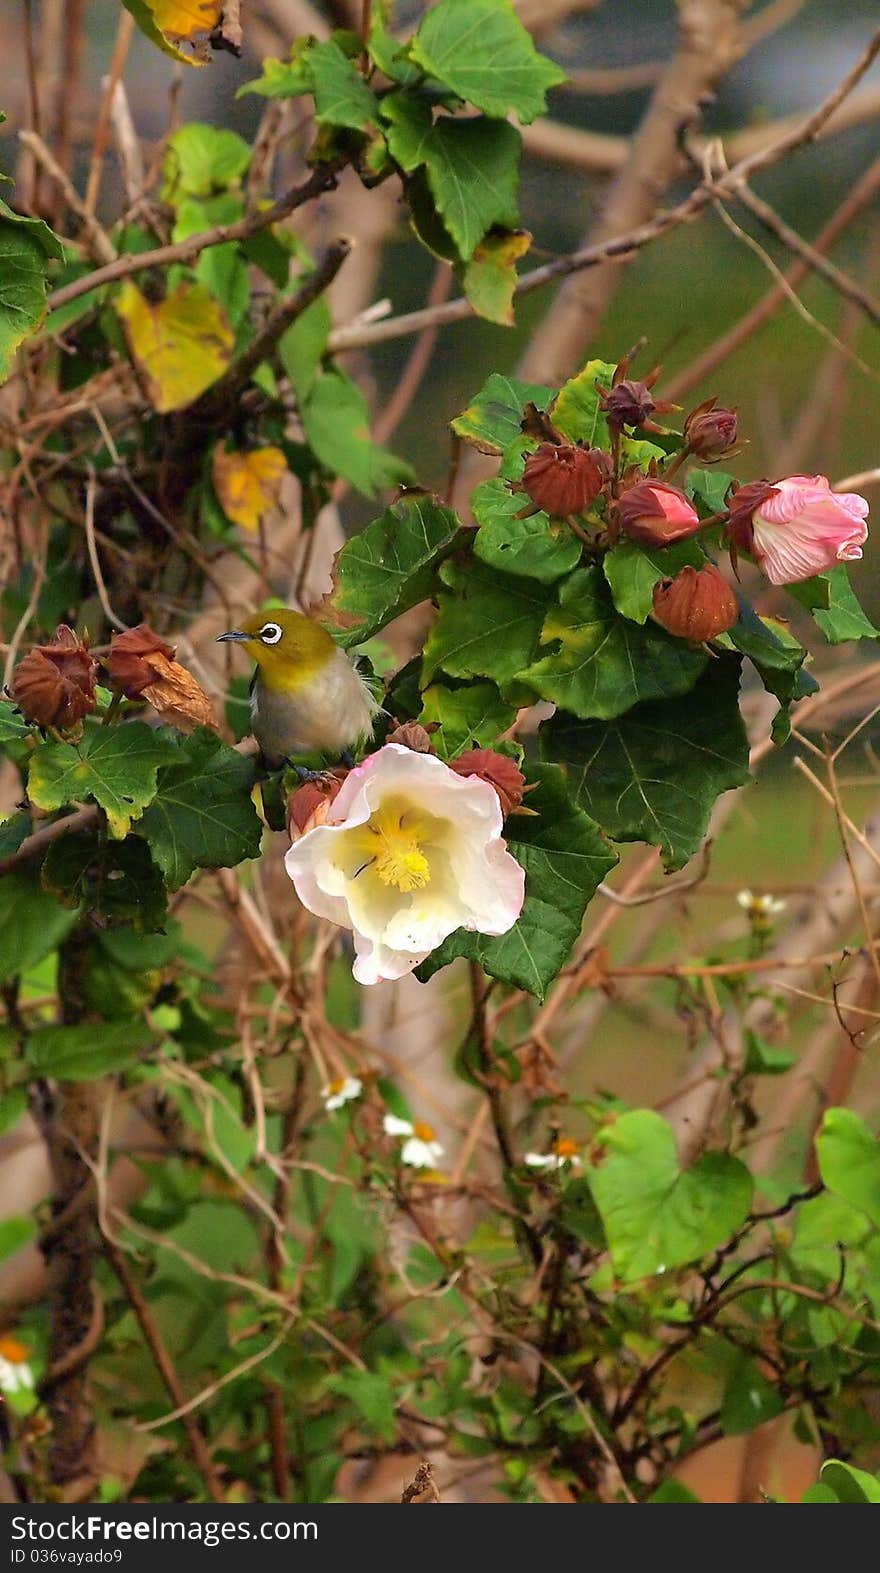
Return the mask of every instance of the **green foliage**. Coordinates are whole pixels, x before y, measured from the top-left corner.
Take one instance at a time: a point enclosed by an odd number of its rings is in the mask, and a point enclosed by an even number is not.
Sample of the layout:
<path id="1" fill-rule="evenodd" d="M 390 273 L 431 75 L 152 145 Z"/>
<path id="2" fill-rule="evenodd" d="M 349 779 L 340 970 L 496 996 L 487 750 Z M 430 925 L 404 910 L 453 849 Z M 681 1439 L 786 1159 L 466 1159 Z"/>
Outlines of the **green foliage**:
<path id="1" fill-rule="evenodd" d="M 639 705 L 609 724 L 580 722 L 560 713 L 546 730 L 546 750 L 568 766 L 570 789 L 576 802 L 597 819 L 615 841 L 643 840 L 660 847 L 668 868 L 680 868 L 701 846 L 713 804 L 720 793 L 748 782 L 748 742 L 738 706 L 739 670 L 736 660 L 713 661 L 691 692 L 682 698 Z"/>
<path id="2" fill-rule="evenodd" d="M 336 368 L 324 372 L 315 379 L 302 406 L 302 416 L 308 442 L 317 459 L 332 473 L 343 477 L 367 497 L 375 497 L 378 492 L 396 484 L 404 484 L 413 478 L 410 466 L 371 442 L 369 415 L 365 396 L 345 373 Z"/>
<path id="3" fill-rule="evenodd" d="M 171 891 L 180 888 L 198 868 L 214 868 L 232 865 L 259 855 L 262 827 L 250 796 L 254 778 L 254 763 L 233 751 L 207 728 L 200 728 L 175 748 L 175 762 L 162 767 L 153 801 L 137 825 L 137 834 L 144 838 Z"/>
<path id="4" fill-rule="evenodd" d="M 829 1190 L 866 1215 L 875 1226 L 880 1228 L 880 1145 L 857 1114 L 844 1108 L 834 1108 L 826 1111 L 816 1142 L 816 1149 L 822 1179 Z"/>
<path id="5" fill-rule="evenodd" d="M 880 634 L 864 613 L 851 587 L 846 567 L 842 564 L 827 572 L 812 579 L 790 585 L 790 590 L 796 599 L 813 612 L 814 619 L 830 645 L 866 638 L 878 638 Z"/>
<path id="6" fill-rule="evenodd" d="M 619 617 L 599 567 L 580 568 L 564 581 L 559 591 L 559 606 L 548 611 L 540 631 L 540 647 L 550 646 L 550 651 L 520 670 L 519 677 L 537 695 L 584 719 L 618 717 L 643 700 L 672 697 L 692 689 L 707 661 L 704 652 L 691 649 L 653 624 L 642 627 Z"/>
<path id="7" fill-rule="evenodd" d="M 846 1462 L 831 1459 L 822 1466 L 820 1485 L 809 1489 L 802 1500 L 806 1502 L 868 1503 L 880 1503 L 880 1481 L 874 1476 Z"/>
<path id="8" fill-rule="evenodd" d="M 643 625 L 652 612 L 654 588 L 662 579 L 674 577 L 683 567 L 690 565 L 698 568 L 705 565 L 706 557 L 694 540 L 689 540 L 664 548 L 648 549 L 630 540 L 622 540 L 603 557 L 603 569 L 616 609 L 621 616 Z"/>
<path id="9" fill-rule="evenodd" d="M 359 625 L 346 642 L 363 642 L 403 612 L 431 594 L 436 568 L 453 547 L 460 529 L 460 521 L 450 509 L 438 506 L 429 496 L 413 493 L 402 498 L 346 545 L 337 558 L 337 590 L 334 603 L 339 612 L 359 618 Z"/>
<path id="10" fill-rule="evenodd" d="M 505 575 L 476 560 L 468 563 L 451 560 L 440 565 L 439 576 L 443 588 L 438 594 L 439 614 L 426 643 L 423 661 L 423 676 L 430 682 L 440 669 L 455 678 L 489 677 L 495 680 L 502 693 L 525 671 L 537 647 L 550 599 L 548 590 L 536 581 Z"/>
<path id="11" fill-rule="evenodd" d="M 46 742 L 37 746 L 32 756 L 28 778 L 28 793 L 31 801 L 44 810 L 57 811 L 72 799 L 93 799 L 105 812 L 110 835 L 121 840 L 156 795 L 158 769 L 176 756 L 176 745 L 138 721 L 124 727 L 106 728 L 96 724 L 87 726 L 81 743 Z"/>
<path id="12" fill-rule="evenodd" d="M 452 429 L 458 436 L 485 454 L 500 455 L 519 438 L 521 421 L 527 404 L 533 402 L 543 408 L 550 400 L 550 390 L 543 385 L 522 382 L 494 372 L 465 410 L 452 420 Z"/>
<path id="13" fill-rule="evenodd" d="M 51 258 L 63 258 L 63 248 L 55 235 L 42 220 L 19 216 L 0 199 L 0 379 L 5 379 L 11 369 L 14 353 L 23 340 L 38 328 L 46 313 L 47 261 Z"/>
<path id="14" fill-rule="evenodd" d="M 541 583 L 550 583 L 569 573 L 580 561 L 582 545 L 568 527 L 560 521 L 551 522 L 547 514 L 540 511 L 523 518 L 516 517 L 529 506 L 527 498 L 511 491 L 502 480 L 495 478 L 481 484 L 474 492 L 471 502 L 473 513 L 480 527 L 474 541 L 474 554 L 488 565 L 520 577 L 533 578 Z"/>
<path id="15" fill-rule="evenodd" d="M 155 1038 L 156 1034 L 147 1023 L 127 1019 L 118 1023 L 86 1024 L 75 1026 L 51 1026 L 39 1028 L 27 1039 L 26 1050 L 27 1063 L 35 1076 L 50 1076 L 62 1081 L 89 1081 L 122 1069 L 131 1064 Z"/>
<path id="16" fill-rule="evenodd" d="M 518 220 L 516 196 L 521 148 L 521 136 L 506 121 L 440 119 L 433 122 L 428 104 L 402 94 L 394 94 L 382 104 L 382 115 L 388 123 L 387 144 L 398 165 L 409 174 L 423 167 L 436 210 L 463 260 L 470 258 L 485 234 L 495 225 L 515 226 Z"/>
<path id="17" fill-rule="evenodd" d="M 5 981 L 27 973 L 34 966 L 57 947 L 73 926 L 76 915 L 58 906 L 57 900 L 49 893 L 43 890 L 33 872 L 24 869 L 5 875 L 0 881 L 0 981 Z"/>
<path id="18" fill-rule="evenodd" d="M 515 708 L 504 700 L 493 684 L 484 681 L 453 688 L 437 683 L 430 684 L 424 692 L 420 721 L 424 726 L 436 725 L 437 729 L 432 736 L 433 747 L 441 758 L 451 759 L 473 747 L 491 747 L 515 720 Z"/>
<path id="19" fill-rule="evenodd" d="M 564 72 L 536 52 L 530 36 L 517 18 L 510 0 L 442 0 L 424 16 L 412 45 L 411 55 L 427 72 L 487 114 L 503 117 L 511 111 L 524 123 L 529 123 L 546 110 L 546 89 L 566 80 Z"/>
<path id="20" fill-rule="evenodd" d="M 607 1236 L 615 1271 L 624 1284 L 670 1271 L 702 1257 L 720 1245 L 744 1223 L 752 1199 L 752 1178 L 741 1161 L 724 1152 L 708 1152 L 689 1169 L 680 1169 L 673 1133 L 666 1121 L 649 1109 L 625 1112 L 597 1134 L 601 1152 L 597 1166 L 589 1171 L 589 1183 Z"/>
<path id="21" fill-rule="evenodd" d="M 493 939 L 458 931 L 423 966 L 422 975 L 427 976 L 460 954 L 477 961 L 492 976 L 524 989 L 541 1000 L 565 961 L 579 933 L 587 905 L 616 860 L 595 822 L 569 801 L 561 771 L 555 766 L 534 766 L 527 774 L 536 787 L 528 796 L 530 815 L 510 818 L 505 829 L 509 846 L 526 871 L 526 900 L 519 918 L 508 934 Z"/>

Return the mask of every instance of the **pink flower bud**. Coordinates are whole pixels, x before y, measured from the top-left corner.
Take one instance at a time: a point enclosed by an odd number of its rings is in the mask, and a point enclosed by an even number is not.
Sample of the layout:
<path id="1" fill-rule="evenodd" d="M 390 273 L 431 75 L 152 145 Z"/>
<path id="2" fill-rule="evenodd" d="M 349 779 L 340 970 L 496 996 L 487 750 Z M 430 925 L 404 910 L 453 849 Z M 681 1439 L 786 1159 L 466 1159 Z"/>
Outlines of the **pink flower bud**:
<path id="1" fill-rule="evenodd" d="M 617 502 L 617 516 L 623 529 L 630 537 L 647 546 L 664 546 L 683 539 L 695 533 L 700 527 L 699 515 L 691 502 L 683 493 L 673 486 L 658 480 L 645 480 L 627 489 Z"/>
<path id="2" fill-rule="evenodd" d="M 739 490 L 731 506 L 732 535 L 737 546 L 749 551 L 768 580 L 776 586 L 806 580 L 835 566 L 839 562 L 860 559 L 868 531 L 866 520 L 870 505 L 858 494 L 832 493 L 827 477 L 798 475 L 781 480 L 769 486 L 762 482 Z"/>

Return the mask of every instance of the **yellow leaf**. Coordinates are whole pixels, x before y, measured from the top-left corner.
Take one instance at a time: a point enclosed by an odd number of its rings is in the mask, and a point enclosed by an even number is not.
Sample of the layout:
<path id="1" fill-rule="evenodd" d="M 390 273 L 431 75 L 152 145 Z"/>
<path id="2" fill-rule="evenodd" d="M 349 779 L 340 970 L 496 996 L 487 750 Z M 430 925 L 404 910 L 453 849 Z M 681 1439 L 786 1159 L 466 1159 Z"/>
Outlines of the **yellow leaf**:
<path id="1" fill-rule="evenodd" d="M 202 285 L 182 283 L 159 304 L 152 305 L 130 281 L 125 281 L 115 307 L 124 324 L 131 354 L 145 378 L 153 405 L 158 412 L 164 413 L 185 407 L 221 376 L 229 364 L 234 344 L 234 333 L 221 306 Z"/>
<path id="2" fill-rule="evenodd" d="M 213 458 L 213 483 L 218 498 L 227 517 L 249 531 L 256 531 L 267 511 L 277 504 L 282 480 L 287 468 L 285 456 L 277 447 L 269 446 L 246 452 L 228 452 L 221 443 L 215 448 Z"/>
<path id="3" fill-rule="evenodd" d="M 223 8 L 222 0 L 122 0 L 126 7 L 133 15 L 142 31 L 167 54 L 192 66 L 205 65 L 207 58 L 207 39 L 220 22 Z M 190 53 L 180 48 L 181 44 L 189 45 Z"/>

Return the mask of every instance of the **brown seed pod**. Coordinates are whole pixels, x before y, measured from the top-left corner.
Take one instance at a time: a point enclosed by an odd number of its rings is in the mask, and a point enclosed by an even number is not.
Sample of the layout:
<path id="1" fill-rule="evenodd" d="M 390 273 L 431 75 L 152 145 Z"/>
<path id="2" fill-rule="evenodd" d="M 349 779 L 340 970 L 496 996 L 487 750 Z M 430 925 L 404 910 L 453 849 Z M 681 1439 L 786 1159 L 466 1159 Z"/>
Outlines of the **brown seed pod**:
<path id="1" fill-rule="evenodd" d="M 653 615 L 657 622 L 676 637 L 699 643 L 709 640 L 728 630 L 738 619 L 738 605 L 734 591 L 716 567 L 708 563 L 701 569 L 686 565 L 674 578 L 661 581 L 653 591 Z"/>
<path id="2" fill-rule="evenodd" d="M 527 458 L 520 487 L 537 506 L 552 517 L 563 518 L 584 512 L 595 500 L 602 489 L 605 477 L 596 451 L 583 449 L 573 444 L 543 443 Z"/>
<path id="3" fill-rule="evenodd" d="M 10 692 L 25 718 L 43 727 L 53 727 L 63 731 L 73 727 L 96 708 L 97 665 L 87 646 L 68 625 L 59 625 L 53 643 L 36 647 L 18 663 L 12 680 Z"/>

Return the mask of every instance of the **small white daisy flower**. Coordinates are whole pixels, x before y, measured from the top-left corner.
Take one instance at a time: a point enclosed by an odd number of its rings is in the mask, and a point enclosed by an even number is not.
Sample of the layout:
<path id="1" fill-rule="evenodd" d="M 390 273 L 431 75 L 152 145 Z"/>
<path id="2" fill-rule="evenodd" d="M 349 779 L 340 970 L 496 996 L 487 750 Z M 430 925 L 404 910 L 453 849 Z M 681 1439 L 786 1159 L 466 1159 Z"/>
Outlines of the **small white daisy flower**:
<path id="1" fill-rule="evenodd" d="M 0 1392 L 12 1394 L 34 1388 L 34 1377 L 27 1357 L 28 1351 L 18 1340 L 10 1336 L 0 1337 Z"/>
<path id="2" fill-rule="evenodd" d="M 565 1169 L 579 1169 L 583 1166 L 577 1143 L 570 1138 L 560 1136 L 554 1144 L 553 1149 L 547 1153 L 530 1152 L 525 1154 L 524 1161 L 527 1166 L 542 1172 L 553 1172 Z"/>
<path id="3" fill-rule="evenodd" d="M 433 1128 L 425 1122 L 417 1121 L 413 1123 L 392 1114 L 387 1114 L 384 1118 L 383 1125 L 386 1134 L 406 1138 L 402 1147 L 400 1157 L 403 1164 L 412 1167 L 430 1169 L 435 1169 L 444 1151 L 443 1147 L 436 1139 Z"/>
<path id="4" fill-rule="evenodd" d="M 325 1109 L 329 1112 L 337 1110 L 349 1102 L 357 1099 L 363 1091 L 363 1082 L 356 1076 L 346 1076 L 334 1079 L 322 1088 L 321 1094 Z"/>
<path id="5" fill-rule="evenodd" d="M 754 918 L 761 919 L 766 919 L 779 914 L 785 910 L 787 904 L 784 900 L 776 898 L 771 895 L 757 895 L 748 889 L 742 889 L 737 896 L 737 904 Z"/>

